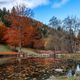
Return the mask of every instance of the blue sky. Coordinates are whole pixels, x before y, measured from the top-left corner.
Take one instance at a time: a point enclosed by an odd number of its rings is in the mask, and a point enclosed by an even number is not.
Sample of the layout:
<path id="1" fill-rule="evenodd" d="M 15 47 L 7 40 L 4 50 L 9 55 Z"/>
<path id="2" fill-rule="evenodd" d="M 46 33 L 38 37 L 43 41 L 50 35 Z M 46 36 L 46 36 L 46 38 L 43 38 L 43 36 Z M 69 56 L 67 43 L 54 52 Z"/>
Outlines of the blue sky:
<path id="1" fill-rule="evenodd" d="M 76 16 L 80 18 L 80 0 L 70 0 L 64 4 L 57 7 L 52 7 L 51 4 L 45 6 L 41 6 L 34 9 L 35 17 L 37 19 L 47 24 L 48 24 L 49 21 L 52 16 L 55 16 L 59 18 L 59 19 L 63 19 L 67 17 L 68 15 L 71 16 Z"/>
<path id="2" fill-rule="evenodd" d="M 59 18 L 59 19 L 63 19 L 69 15 L 70 16 L 76 16 L 80 18 L 80 0 L 0 0 L 0 6 L 1 8 L 6 7 L 7 9 L 11 9 L 13 6 L 17 5 L 24 4 L 28 7 L 32 9 L 33 9 L 35 16 L 34 14 L 34 18 L 44 23 L 48 24 L 49 19 L 53 16 L 55 16 Z"/>

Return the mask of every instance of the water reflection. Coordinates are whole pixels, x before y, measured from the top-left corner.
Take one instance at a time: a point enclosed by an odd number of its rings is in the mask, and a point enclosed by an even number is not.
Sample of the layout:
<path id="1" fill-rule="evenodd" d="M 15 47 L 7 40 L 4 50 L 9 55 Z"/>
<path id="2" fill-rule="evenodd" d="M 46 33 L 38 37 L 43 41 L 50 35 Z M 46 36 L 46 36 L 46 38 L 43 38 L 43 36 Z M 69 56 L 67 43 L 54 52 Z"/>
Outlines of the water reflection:
<path id="1" fill-rule="evenodd" d="M 70 77 L 76 75 L 80 75 L 80 64 L 77 64 L 76 69 L 72 69 L 72 68 L 68 70 L 67 75 L 67 77 Z"/>
<path id="2" fill-rule="evenodd" d="M 80 75 L 80 64 L 78 64 L 76 68 L 76 74 L 77 76 Z"/>
<path id="3" fill-rule="evenodd" d="M 19 73 L 21 74 L 20 76 L 22 79 L 23 80 L 48 80 L 46 79 L 51 80 L 51 78 L 58 76 L 64 76 L 68 75 L 66 76 L 71 77 L 75 75 L 75 74 L 79 74 L 80 72 L 80 64 L 78 64 L 71 60 L 72 61 L 64 61 L 55 59 L 55 62 L 53 58 L 44 58 L 46 59 L 42 58 L 28 58 L 26 59 L 22 59 L 21 62 L 21 68 L 19 69 L 18 61 L 14 60 L 16 61 L 8 63 L 4 65 L 1 65 L 0 68 L 0 79 L 3 80 L 20 80 L 18 76 L 19 76 Z M 76 63 L 77 65 L 75 68 Z M 66 73 L 67 71 L 67 75 Z M 55 78 L 54 80 L 56 80 Z"/>
<path id="4" fill-rule="evenodd" d="M 72 75 L 72 70 L 70 69 L 67 74 L 67 77 L 71 77 Z"/>
<path id="5" fill-rule="evenodd" d="M 80 64 L 78 64 L 76 68 L 76 71 L 80 71 Z"/>

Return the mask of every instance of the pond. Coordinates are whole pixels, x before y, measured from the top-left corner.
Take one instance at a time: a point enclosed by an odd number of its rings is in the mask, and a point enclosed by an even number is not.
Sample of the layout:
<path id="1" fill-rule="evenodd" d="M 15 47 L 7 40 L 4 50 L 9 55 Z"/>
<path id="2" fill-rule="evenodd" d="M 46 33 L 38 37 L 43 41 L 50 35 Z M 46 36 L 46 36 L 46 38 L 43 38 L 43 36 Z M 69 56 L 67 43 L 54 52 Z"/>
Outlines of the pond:
<path id="1" fill-rule="evenodd" d="M 72 69 L 68 70 L 67 75 L 68 77 L 76 75 L 80 75 L 80 64 L 77 64 L 75 69 Z"/>
<path id="2" fill-rule="evenodd" d="M 76 73 L 77 77 L 79 75 L 80 69 L 80 64 L 78 63 L 75 62 L 77 61 L 69 60 L 59 60 L 55 59 L 55 60 L 52 58 L 30 58 L 26 59 L 22 59 L 20 64 L 17 60 L 14 60 L 14 62 L 7 63 L 2 65 L 0 65 L 0 79 L 3 80 L 49 80 L 49 79 L 54 77 L 54 78 L 58 76 L 74 76 L 72 75 Z"/>
<path id="3" fill-rule="evenodd" d="M 53 68 L 54 59 L 48 58 L 28 58 L 26 59 L 22 59 L 20 63 L 19 64 L 18 60 L 14 60 L 14 62 L 7 63 L 2 65 L 0 65 L 0 79 L 3 80 L 34 80 L 32 79 L 37 80 L 45 80 L 49 78 L 52 74 Z"/>

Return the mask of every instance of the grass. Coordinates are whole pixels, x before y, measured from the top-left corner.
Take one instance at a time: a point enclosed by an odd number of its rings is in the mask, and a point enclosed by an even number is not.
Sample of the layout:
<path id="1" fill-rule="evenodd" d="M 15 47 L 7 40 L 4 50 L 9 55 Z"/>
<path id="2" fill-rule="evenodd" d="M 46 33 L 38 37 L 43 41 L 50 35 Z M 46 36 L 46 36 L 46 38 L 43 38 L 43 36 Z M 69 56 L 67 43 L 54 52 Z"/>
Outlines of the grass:
<path id="1" fill-rule="evenodd" d="M 45 55 L 43 56 L 42 55 L 37 53 L 36 51 L 35 53 L 35 49 L 27 48 L 22 48 L 21 51 L 25 53 L 26 53 L 27 56 L 35 57 L 47 57 Z M 0 43 L 0 52 L 12 52 L 12 50 L 6 45 L 1 45 Z M 19 50 L 19 47 L 15 48 L 18 50 Z"/>
<path id="2" fill-rule="evenodd" d="M 67 60 L 67 59 L 80 60 L 80 54 L 78 53 L 66 53 L 64 54 L 57 54 L 57 56 L 58 58 Z"/>
<path id="3" fill-rule="evenodd" d="M 57 58 L 63 59 L 67 60 L 67 59 L 80 60 L 80 54 L 78 53 L 64 53 L 62 54 L 57 54 Z M 36 54 L 38 53 L 34 51 L 36 50 L 29 48 L 22 48 L 22 52 L 27 53 L 27 55 L 33 56 L 37 56 L 42 57 L 42 55 L 38 54 Z M 0 43 L 0 52 L 12 52 L 12 50 L 6 45 L 1 45 Z M 44 55 L 44 57 L 45 57 L 45 56 Z"/>
<path id="4" fill-rule="evenodd" d="M 34 50 L 36 49 L 26 48 L 22 48 L 21 51 L 27 54 L 27 56 L 35 57 L 44 58 L 48 58 L 49 55 L 41 54 L 39 54 L 39 53 Z M 18 47 L 17 50 L 19 49 Z"/>
<path id="5" fill-rule="evenodd" d="M 64 77 L 60 77 L 60 78 L 57 79 L 59 80 L 68 80 L 68 79 Z"/>
<path id="6" fill-rule="evenodd" d="M 0 52 L 8 52 L 13 51 L 6 45 L 1 45 L 0 43 Z"/>
<path id="7" fill-rule="evenodd" d="M 77 79 L 73 76 L 68 78 L 69 77 L 63 76 L 61 76 L 56 79 L 61 80 L 75 80 Z"/>

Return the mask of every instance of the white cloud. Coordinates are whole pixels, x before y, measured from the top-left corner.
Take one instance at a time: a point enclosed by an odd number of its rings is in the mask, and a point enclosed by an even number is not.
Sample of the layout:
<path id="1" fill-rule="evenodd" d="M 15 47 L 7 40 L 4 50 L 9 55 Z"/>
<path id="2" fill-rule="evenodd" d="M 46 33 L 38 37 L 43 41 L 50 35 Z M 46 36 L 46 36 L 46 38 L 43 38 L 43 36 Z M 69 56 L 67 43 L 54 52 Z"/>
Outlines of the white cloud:
<path id="1" fill-rule="evenodd" d="M 5 8 L 10 9 L 14 6 L 23 4 L 30 8 L 35 8 L 42 5 L 46 5 L 50 3 L 48 2 L 53 2 L 52 5 L 53 3 L 53 8 L 58 8 L 67 3 L 69 0 L 0 0 L 0 8 L 7 7 Z M 60 2 L 57 2 L 58 1 Z"/>
<path id="2" fill-rule="evenodd" d="M 53 4 L 53 8 L 58 8 L 67 3 L 69 0 L 62 0 L 59 2 L 54 2 Z"/>
<path id="3" fill-rule="evenodd" d="M 9 9 L 16 5 L 20 5 L 23 4 L 30 8 L 34 8 L 39 6 L 48 4 L 49 0 L 0 0 L 0 8 L 7 7 L 5 8 Z M 3 3 L 3 4 L 2 5 L 2 3 Z"/>

